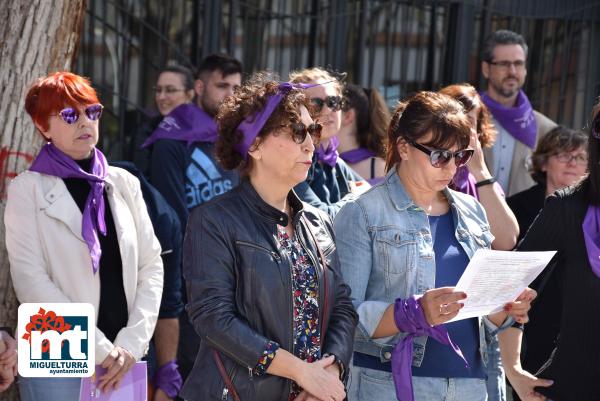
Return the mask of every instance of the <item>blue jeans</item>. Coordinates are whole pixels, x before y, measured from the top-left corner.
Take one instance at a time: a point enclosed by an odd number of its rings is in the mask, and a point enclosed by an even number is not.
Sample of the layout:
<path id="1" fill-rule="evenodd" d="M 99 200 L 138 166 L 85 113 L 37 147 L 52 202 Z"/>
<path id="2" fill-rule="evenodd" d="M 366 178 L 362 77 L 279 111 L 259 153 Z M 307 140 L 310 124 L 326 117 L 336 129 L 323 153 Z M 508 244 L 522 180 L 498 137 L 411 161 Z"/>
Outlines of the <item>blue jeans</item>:
<path id="1" fill-rule="evenodd" d="M 486 366 L 486 374 L 488 375 L 487 384 L 488 401 L 507 401 L 506 390 L 506 382 L 504 370 L 502 364 L 497 336 L 490 336 L 488 330 L 486 330 L 486 341 L 488 344 L 487 348 L 488 360 Z"/>
<path id="2" fill-rule="evenodd" d="M 78 401 L 79 399 L 81 378 L 30 378 L 19 376 L 18 383 L 21 401 Z"/>
<path id="3" fill-rule="evenodd" d="M 446 378 L 420 377 L 414 376 L 412 380 L 415 401 L 487 401 L 487 393 L 485 380 L 474 378 Z M 353 366 L 353 375 L 348 394 L 348 401 L 397 401 L 395 388 L 391 373 Z"/>

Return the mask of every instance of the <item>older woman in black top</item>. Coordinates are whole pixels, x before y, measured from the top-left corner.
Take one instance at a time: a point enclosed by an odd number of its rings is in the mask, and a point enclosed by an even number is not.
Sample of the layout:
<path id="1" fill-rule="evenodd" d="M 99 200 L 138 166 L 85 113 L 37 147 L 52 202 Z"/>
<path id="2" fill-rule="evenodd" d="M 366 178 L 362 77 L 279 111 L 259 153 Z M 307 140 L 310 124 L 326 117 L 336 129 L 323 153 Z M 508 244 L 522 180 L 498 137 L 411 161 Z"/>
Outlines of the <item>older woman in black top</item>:
<path id="1" fill-rule="evenodd" d="M 583 178 L 587 171 L 588 158 L 587 153 L 587 135 L 582 131 L 575 130 L 560 126 L 557 126 L 545 135 L 538 143 L 532 155 L 532 163 L 529 174 L 537 184 L 528 189 L 508 197 L 506 201 L 516 216 L 520 229 L 519 240 L 523 238 L 544 204 L 546 197 L 552 194 L 557 190 L 577 183 Z"/>
<path id="2" fill-rule="evenodd" d="M 556 195 L 549 197 L 543 209 L 518 247 L 519 251 L 535 251 L 558 250 L 553 262 L 533 284 L 542 297 L 552 297 L 560 300 L 558 307 L 553 311 L 555 320 L 558 324 L 558 334 L 555 348 L 545 364 L 536 375 L 541 378 L 553 380 L 553 386 L 533 389 L 539 379 L 532 378 L 511 381 L 522 400 L 541 400 L 550 399 L 554 401 L 596 401 L 600 399 L 600 279 L 600 232 L 598 224 L 600 220 L 600 102 L 592 112 L 592 125 L 589 140 L 589 176 L 577 186 L 558 191 Z M 521 369 L 518 355 L 507 353 L 502 355 L 508 379 Z M 512 328 L 499 335 L 506 336 L 509 341 L 520 341 L 521 333 L 518 329 Z M 531 321 L 536 319 L 535 303 L 530 315 Z"/>
<path id="3" fill-rule="evenodd" d="M 225 101 L 218 115 L 219 135 L 216 154 L 226 169 L 238 168 L 245 178 L 237 188 L 195 209 L 190 216 L 184 248 L 184 273 L 189 297 L 188 314 L 202 341 L 194 367 L 180 395 L 191 401 L 239 398 L 243 400 L 344 400 L 344 380 L 352 349 L 354 329 L 357 318 L 350 299 L 350 288 L 342 282 L 331 223 L 326 214 L 300 201 L 292 188 L 306 179 L 321 126 L 313 121 L 306 107 L 307 100 L 301 89 L 304 85 L 280 84 L 257 77 Z"/>

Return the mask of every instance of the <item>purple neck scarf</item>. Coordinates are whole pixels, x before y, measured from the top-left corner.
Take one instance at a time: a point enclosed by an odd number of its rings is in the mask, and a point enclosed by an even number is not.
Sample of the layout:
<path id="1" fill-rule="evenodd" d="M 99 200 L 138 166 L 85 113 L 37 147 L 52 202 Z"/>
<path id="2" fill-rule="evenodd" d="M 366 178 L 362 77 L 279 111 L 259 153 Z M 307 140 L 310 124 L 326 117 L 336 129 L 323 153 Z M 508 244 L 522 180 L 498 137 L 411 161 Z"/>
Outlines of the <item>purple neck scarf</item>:
<path id="1" fill-rule="evenodd" d="M 454 176 L 450 185 L 451 188 L 462 193 L 470 195 L 479 200 L 476 186 L 476 182 L 475 178 L 469 171 L 467 166 L 460 166 L 457 170 Z"/>
<path id="2" fill-rule="evenodd" d="M 587 249 L 588 259 L 594 274 L 600 278 L 600 207 L 590 205 L 585 216 L 582 226 L 586 248 Z"/>
<path id="3" fill-rule="evenodd" d="M 285 82 L 279 84 L 276 93 L 268 97 L 265 107 L 254 114 L 245 118 L 238 127 L 238 131 L 242 134 L 242 140 L 234 146 L 237 152 L 246 160 L 248 156 L 248 151 L 256 138 L 276 108 L 287 93 L 294 89 L 307 89 L 322 84 L 308 84 Z"/>
<path id="4" fill-rule="evenodd" d="M 392 358 L 391 362 L 393 378 L 396 390 L 397 399 L 403 401 L 414 401 L 414 396 L 412 382 L 412 372 L 413 342 L 414 337 L 421 336 L 428 336 L 443 344 L 452 346 L 455 352 L 465 363 L 468 368 L 468 364 L 459 347 L 452 341 L 444 324 L 432 327 L 427 322 L 422 308 L 417 297 L 413 296 L 406 299 L 396 299 L 394 306 L 394 314 L 395 324 L 401 332 L 409 334 L 399 341 L 396 345 L 392 353 Z"/>
<path id="5" fill-rule="evenodd" d="M 319 161 L 328 165 L 333 168 L 336 165 L 339 154 L 337 150 L 339 144 L 339 140 L 336 135 L 330 139 L 327 149 L 324 149 L 322 143 L 315 152 Z"/>
<path id="6" fill-rule="evenodd" d="M 172 139 L 186 142 L 188 146 L 192 143 L 197 142 L 209 142 L 214 143 L 217 138 L 217 128 L 214 119 L 203 110 L 194 104 L 189 103 L 180 105 L 171 111 L 160 123 L 156 129 L 146 141 L 142 144 L 141 148 L 146 148 L 155 142 L 160 139 Z"/>
<path id="7" fill-rule="evenodd" d="M 107 162 L 103 154 L 95 147 L 92 153 L 91 174 L 85 171 L 71 158 L 55 147 L 52 143 L 48 143 L 42 149 L 28 170 L 61 178 L 77 178 L 84 179 L 91 185 L 91 190 L 85 203 L 82 221 L 82 235 L 89 249 L 92 262 L 93 274 L 98 271 L 101 254 L 100 244 L 98 234 L 106 235 L 105 215 L 105 206 L 103 194 L 108 168 Z"/>
<path id="8" fill-rule="evenodd" d="M 368 183 L 372 186 L 380 183 L 384 181 L 385 179 L 385 177 L 375 177 L 367 180 Z"/>
<path id="9" fill-rule="evenodd" d="M 365 148 L 357 148 L 344 152 L 340 153 L 339 156 L 345 161 L 350 164 L 355 164 L 369 158 L 375 157 L 376 155 L 375 153 Z"/>
<path id="10" fill-rule="evenodd" d="M 524 92 L 520 90 L 517 97 L 516 103 L 514 107 L 505 107 L 491 98 L 484 92 L 481 93 L 481 98 L 492 114 L 495 119 L 508 131 L 510 135 L 532 149 L 536 146 L 537 124 L 532 106 Z"/>

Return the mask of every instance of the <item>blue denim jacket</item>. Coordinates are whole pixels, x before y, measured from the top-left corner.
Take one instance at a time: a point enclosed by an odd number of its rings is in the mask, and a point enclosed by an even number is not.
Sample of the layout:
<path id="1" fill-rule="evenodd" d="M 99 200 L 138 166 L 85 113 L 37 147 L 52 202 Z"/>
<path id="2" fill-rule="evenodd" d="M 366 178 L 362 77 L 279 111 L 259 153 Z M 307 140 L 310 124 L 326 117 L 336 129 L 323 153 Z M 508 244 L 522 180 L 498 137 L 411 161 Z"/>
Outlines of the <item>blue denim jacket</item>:
<path id="1" fill-rule="evenodd" d="M 356 331 L 354 351 L 378 357 L 383 362 L 389 361 L 393 347 L 406 333 L 400 333 L 392 337 L 375 339 L 371 338 L 385 311 L 396 298 L 405 298 L 435 288 L 435 258 L 428 216 L 425 211 L 414 203 L 405 190 L 394 168 L 386 176 L 385 181 L 377 185 L 358 198 L 347 203 L 336 216 L 334 224 L 337 245 L 344 279 L 351 287 L 355 306 L 359 315 L 359 323 Z M 484 209 L 474 197 L 445 188 L 444 193 L 450 205 L 456 229 L 456 237 L 470 259 L 481 248 L 489 248 L 493 239 Z M 419 367 L 423 359 L 427 336 L 414 338 L 413 365 Z M 480 319 L 480 350 L 484 364 L 487 360 L 484 324 L 492 331 L 497 331 L 497 327 L 487 319 Z"/>

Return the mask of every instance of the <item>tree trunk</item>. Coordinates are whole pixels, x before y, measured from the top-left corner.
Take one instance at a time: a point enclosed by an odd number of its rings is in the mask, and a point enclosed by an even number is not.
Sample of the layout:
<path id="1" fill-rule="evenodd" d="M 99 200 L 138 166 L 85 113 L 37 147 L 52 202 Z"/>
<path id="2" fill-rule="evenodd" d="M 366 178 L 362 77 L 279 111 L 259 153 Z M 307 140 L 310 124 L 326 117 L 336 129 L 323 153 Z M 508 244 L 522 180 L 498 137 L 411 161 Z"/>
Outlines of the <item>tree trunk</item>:
<path id="1" fill-rule="evenodd" d="M 84 19 L 87 0 L 3 0 L 0 9 L 0 213 L 2 219 L 0 226 L 0 326 L 16 327 L 17 308 L 18 304 L 11 283 L 5 241 L 5 230 L 3 219 L 6 202 L 6 191 L 9 180 L 28 167 L 43 143 L 31 120 L 24 110 L 24 100 L 28 88 L 36 78 L 44 76 L 50 72 L 70 69 L 75 56 Z M 13 384 L 10 391 L 0 394 L 0 401 L 18 400 L 17 392 Z"/>

